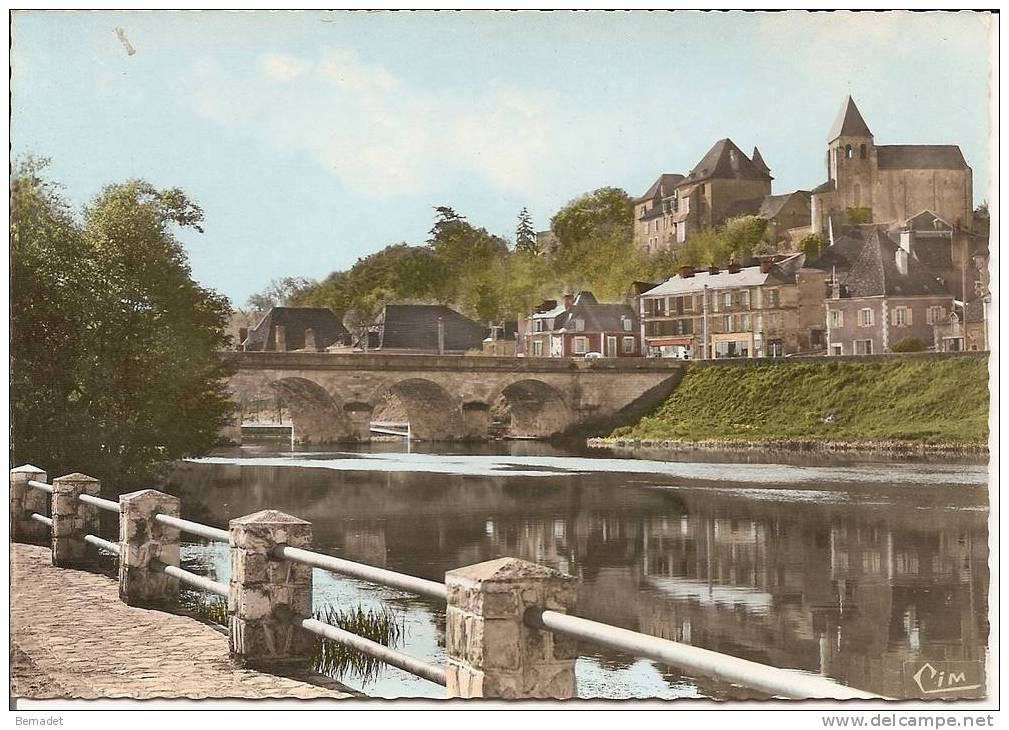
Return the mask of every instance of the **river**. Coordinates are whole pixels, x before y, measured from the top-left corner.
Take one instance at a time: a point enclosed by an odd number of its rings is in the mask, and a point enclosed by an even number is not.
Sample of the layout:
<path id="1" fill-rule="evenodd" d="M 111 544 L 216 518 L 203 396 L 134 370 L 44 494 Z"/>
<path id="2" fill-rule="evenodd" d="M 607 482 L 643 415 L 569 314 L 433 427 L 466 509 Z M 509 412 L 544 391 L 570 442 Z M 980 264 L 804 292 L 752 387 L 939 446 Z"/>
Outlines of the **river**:
<path id="1" fill-rule="evenodd" d="M 361 451 L 315 452 L 272 451 L 270 446 L 246 447 L 175 465 L 167 489 L 182 498 L 183 517 L 226 528 L 228 519 L 272 507 L 313 522 L 315 550 L 441 582 L 446 570 L 499 557 L 516 556 L 580 577 L 577 615 L 772 665 L 824 674 L 852 686 L 891 696 L 903 696 L 902 667 L 910 659 L 985 660 L 988 635 L 987 465 L 969 460 L 894 460 L 825 456 L 686 453 L 676 461 L 615 457 L 605 451 L 530 442 L 499 442 L 482 447 L 442 446 L 406 454 L 402 444 L 376 444 Z M 585 646 L 577 670 L 579 696 L 613 698 L 746 697 L 746 692 L 642 659 Z M 406 626 L 400 650 L 434 662 L 444 663 L 444 604 L 316 570 L 314 605 L 390 607 Z M 342 676 L 341 681 L 374 697 L 443 697 L 445 689 L 387 666 L 374 677 Z M 229 576 L 225 545 L 190 542 L 183 546 L 183 567 L 224 580 Z"/>

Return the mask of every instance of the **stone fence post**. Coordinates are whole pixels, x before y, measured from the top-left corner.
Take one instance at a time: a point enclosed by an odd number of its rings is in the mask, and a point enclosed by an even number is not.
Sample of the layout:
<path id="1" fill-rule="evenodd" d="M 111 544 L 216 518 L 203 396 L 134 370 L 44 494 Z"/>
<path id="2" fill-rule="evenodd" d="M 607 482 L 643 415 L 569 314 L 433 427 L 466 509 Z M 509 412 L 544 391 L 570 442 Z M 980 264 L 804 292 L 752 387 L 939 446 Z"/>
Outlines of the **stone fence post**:
<path id="1" fill-rule="evenodd" d="M 271 553 L 278 546 L 310 548 L 312 536 L 312 524 L 276 510 L 265 510 L 230 521 L 231 571 L 228 602 L 230 655 L 233 662 L 241 666 L 265 669 L 282 666 L 305 666 L 311 662 L 315 641 L 311 634 L 296 626 L 294 622 L 312 616 L 312 567 L 274 558 Z"/>
<path id="2" fill-rule="evenodd" d="M 47 542 L 49 538 L 49 530 L 47 526 L 31 519 L 30 515 L 34 512 L 48 517 L 48 494 L 40 490 L 28 486 L 27 482 L 31 480 L 46 482 L 47 476 L 45 471 L 29 464 L 10 470 L 10 538 L 12 542 Z"/>
<path id="3" fill-rule="evenodd" d="M 120 518 L 119 529 L 121 551 L 119 563 L 119 594 L 122 601 L 131 606 L 158 607 L 170 607 L 178 601 L 179 580 L 158 570 L 159 565 L 180 566 L 180 532 L 178 528 L 168 526 L 155 521 L 155 515 L 159 513 L 174 517 L 180 516 L 180 500 L 175 496 L 149 489 L 119 495 Z"/>
<path id="4" fill-rule="evenodd" d="M 52 485 L 54 490 L 52 497 L 52 565 L 60 567 L 84 567 L 90 564 L 87 553 L 87 546 L 83 538 L 87 533 L 97 534 L 99 530 L 99 516 L 97 507 L 78 500 L 79 495 L 84 494 L 99 496 L 100 484 L 98 480 L 80 473 L 74 473 L 53 479 Z"/>
<path id="5" fill-rule="evenodd" d="M 446 572 L 447 602 L 446 627 L 446 648 L 449 659 L 447 691 L 450 698 L 572 698 L 576 693 L 574 664 L 578 655 L 577 642 L 526 626 L 523 620 L 526 609 L 534 606 L 565 613 L 575 605 L 577 579 L 539 565 L 514 558 L 502 558 Z"/>

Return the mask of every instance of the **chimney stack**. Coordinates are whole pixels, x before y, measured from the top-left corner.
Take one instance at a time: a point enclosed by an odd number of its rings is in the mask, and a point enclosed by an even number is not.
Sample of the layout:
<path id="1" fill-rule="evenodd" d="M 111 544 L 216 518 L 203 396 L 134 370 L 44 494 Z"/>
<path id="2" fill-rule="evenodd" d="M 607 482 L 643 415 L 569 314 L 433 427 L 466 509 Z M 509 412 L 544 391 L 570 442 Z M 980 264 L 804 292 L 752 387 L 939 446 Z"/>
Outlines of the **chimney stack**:
<path id="1" fill-rule="evenodd" d="M 709 267 L 708 271 L 709 275 L 715 275 L 719 273 L 720 271 L 718 266 L 713 264 Z"/>
<path id="2" fill-rule="evenodd" d="M 895 261 L 896 267 L 901 275 L 907 275 L 908 271 L 908 251 L 903 246 L 895 251 Z"/>
<path id="3" fill-rule="evenodd" d="M 318 351 L 318 347 L 317 347 L 314 329 L 310 328 L 306 328 L 305 333 L 305 349 L 313 352 Z"/>
<path id="4" fill-rule="evenodd" d="M 573 294 L 569 293 L 564 293 L 563 299 L 565 310 L 570 310 L 573 306 L 574 298 Z"/>
<path id="5" fill-rule="evenodd" d="M 769 256 L 764 256 L 759 258 L 759 268 L 761 273 L 769 273 L 773 265 L 773 257 Z"/>
<path id="6" fill-rule="evenodd" d="M 690 278 L 694 276 L 695 272 L 693 266 L 682 266 L 680 270 L 680 274 L 681 278 Z"/>
<path id="7" fill-rule="evenodd" d="M 741 269 L 740 265 L 737 262 L 733 261 L 728 264 L 728 273 L 733 274 L 739 273 Z"/>
<path id="8" fill-rule="evenodd" d="M 275 350 L 281 352 L 287 352 L 286 331 L 286 327 L 282 325 L 277 325 L 275 328 Z"/>
<path id="9" fill-rule="evenodd" d="M 248 336 L 248 327 L 239 327 L 238 336 L 237 349 L 245 351 L 245 342 Z"/>
<path id="10" fill-rule="evenodd" d="M 899 246 L 907 254 L 913 253 L 914 237 L 914 231 L 909 228 L 901 229 Z"/>

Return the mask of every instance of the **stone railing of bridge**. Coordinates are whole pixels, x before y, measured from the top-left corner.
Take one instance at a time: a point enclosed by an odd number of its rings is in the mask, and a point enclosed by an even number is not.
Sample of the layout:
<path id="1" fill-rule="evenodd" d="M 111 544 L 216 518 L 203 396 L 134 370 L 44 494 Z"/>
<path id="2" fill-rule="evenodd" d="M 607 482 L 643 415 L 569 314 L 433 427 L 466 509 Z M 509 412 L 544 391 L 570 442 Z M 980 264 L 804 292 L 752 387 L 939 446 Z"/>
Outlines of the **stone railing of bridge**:
<path id="1" fill-rule="evenodd" d="M 238 443 L 241 422 L 276 422 L 277 404 L 283 402 L 297 441 L 314 444 L 369 441 L 372 420 L 391 420 L 381 416 L 381 410 L 391 397 L 401 405 L 411 426 L 413 439 L 425 441 L 479 441 L 488 439 L 494 407 L 506 404 L 512 436 L 545 437 L 572 432 L 600 433 L 641 416 L 670 394 L 687 366 L 683 361 L 640 358 L 532 358 L 364 353 L 263 352 L 221 353 L 233 371 L 228 384 L 240 412 L 225 438 Z"/>
<path id="2" fill-rule="evenodd" d="M 101 498 L 99 481 L 83 474 L 71 474 L 48 481 L 46 471 L 27 464 L 10 471 L 10 529 L 13 542 L 50 542 L 54 566 L 87 568 L 95 562 L 97 549 L 118 556 L 119 596 L 128 605 L 172 611 L 177 605 L 180 584 L 227 598 L 230 659 L 237 665 L 266 671 L 304 668 L 310 664 L 316 637 L 329 639 L 445 687 L 448 698 L 573 698 L 578 695 L 575 665 L 583 641 L 675 666 L 689 675 L 714 678 L 784 698 L 870 699 L 876 696 L 844 686 L 822 676 L 776 668 L 574 616 L 578 579 L 541 565 L 506 557 L 448 571 L 440 583 L 311 551 L 312 524 L 279 511 L 266 510 L 231 520 L 227 530 L 181 519 L 179 498 L 149 489 L 119 495 L 117 501 Z M 420 595 L 446 606 L 445 641 L 447 665 L 435 665 L 313 618 L 313 569 L 320 569 Z M 231 572 L 228 584 L 180 568 L 180 533 L 229 544 Z M 118 513 L 118 541 L 99 536 L 99 511 Z"/>

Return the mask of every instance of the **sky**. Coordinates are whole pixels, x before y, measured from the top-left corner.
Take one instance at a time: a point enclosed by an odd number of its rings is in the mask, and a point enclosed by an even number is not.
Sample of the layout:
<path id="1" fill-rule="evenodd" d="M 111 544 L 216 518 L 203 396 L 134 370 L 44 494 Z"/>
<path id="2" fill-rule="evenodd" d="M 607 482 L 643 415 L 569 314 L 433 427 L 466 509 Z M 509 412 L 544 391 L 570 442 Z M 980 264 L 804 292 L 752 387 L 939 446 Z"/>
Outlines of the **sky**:
<path id="1" fill-rule="evenodd" d="M 976 203 L 989 197 L 989 15 L 966 13 L 854 13 L 546 12 L 17 11 L 12 21 L 12 154 L 48 157 L 50 174 L 78 211 L 106 185 L 134 178 L 183 190 L 205 210 L 205 233 L 181 232 L 197 280 L 226 294 L 237 306 L 280 276 L 322 278 L 391 243 L 423 244 L 432 225 L 434 206 L 448 205 L 490 232 L 513 239 L 517 212 L 527 206 L 539 230 L 569 200 L 602 186 L 615 186 L 640 196 L 662 172 L 686 173 L 718 139 L 729 137 L 748 153 L 757 145 L 774 176 L 773 193 L 812 188 L 825 180 L 826 135 L 846 95 L 853 95 L 878 144 L 958 144 L 973 169 Z"/>

